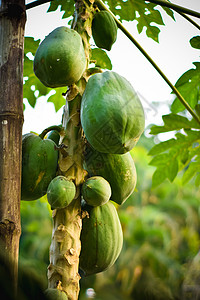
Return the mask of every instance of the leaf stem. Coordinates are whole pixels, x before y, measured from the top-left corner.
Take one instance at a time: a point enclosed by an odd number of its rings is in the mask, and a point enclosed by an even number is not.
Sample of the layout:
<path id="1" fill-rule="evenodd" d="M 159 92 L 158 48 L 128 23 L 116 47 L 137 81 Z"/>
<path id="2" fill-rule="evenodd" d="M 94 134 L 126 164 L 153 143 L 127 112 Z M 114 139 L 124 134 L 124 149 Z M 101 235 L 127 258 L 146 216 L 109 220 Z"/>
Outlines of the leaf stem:
<path id="1" fill-rule="evenodd" d="M 54 126 L 51 126 L 43 130 L 41 134 L 38 136 L 42 139 L 43 139 L 47 133 L 53 130 L 55 130 L 59 132 L 59 133 L 64 129 L 62 127 L 57 125 L 52 125 Z"/>
<path id="2" fill-rule="evenodd" d="M 199 18 L 200 18 L 200 13 L 190 9 L 174 4 L 170 2 L 166 2 L 165 0 L 148 0 L 148 2 L 154 3 L 159 5 L 168 7 L 178 12 L 185 13 L 192 16 Z"/>
<path id="3" fill-rule="evenodd" d="M 104 3 L 100 0 L 96 0 L 96 4 L 97 4 L 99 8 L 107 11 L 112 15 L 116 22 L 118 26 L 126 36 L 130 39 L 146 58 L 157 71 L 166 82 L 171 88 L 172 89 L 174 93 L 184 106 L 190 113 L 196 121 L 200 124 L 200 120 L 196 114 L 177 89 L 171 82 L 158 66 L 145 50 L 142 47 L 133 37 L 129 32 L 116 17 Z"/>
<path id="4" fill-rule="evenodd" d="M 28 4 L 26 4 L 26 10 L 33 8 L 38 6 L 49 2 L 53 0 L 38 0 L 33 2 L 32 2 Z"/>
<path id="5" fill-rule="evenodd" d="M 188 21 L 198 29 L 200 30 L 200 25 L 197 23 L 195 21 L 185 14 L 179 11 L 174 9 L 176 12 Z M 171 1 L 168 0 L 164 0 L 169 2 Z"/>

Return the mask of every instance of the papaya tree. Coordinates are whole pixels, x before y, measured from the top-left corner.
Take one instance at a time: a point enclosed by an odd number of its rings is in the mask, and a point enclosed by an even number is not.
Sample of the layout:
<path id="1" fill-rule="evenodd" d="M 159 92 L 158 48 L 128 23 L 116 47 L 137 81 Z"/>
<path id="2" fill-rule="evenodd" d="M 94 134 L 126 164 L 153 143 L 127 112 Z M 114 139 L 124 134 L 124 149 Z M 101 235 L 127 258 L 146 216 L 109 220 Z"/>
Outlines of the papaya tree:
<path id="1" fill-rule="evenodd" d="M 35 200 L 46 194 L 52 209 L 53 224 L 52 239 L 50 247 L 50 263 L 48 269 L 48 288 L 45 296 L 73 300 L 78 299 L 80 276 L 101 272 L 113 265 L 121 251 L 123 239 L 122 229 L 118 216 L 117 209 L 134 191 L 137 177 L 134 164 L 129 152 L 136 144 L 144 130 L 144 111 L 140 100 L 130 83 L 123 77 L 112 71 L 109 58 L 104 50 L 110 51 L 117 37 L 117 30 L 121 29 L 124 33 L 146 57 L 171 88 L 182 105 L 176 113 L 186 109 L 192 118 L 174 114 L 168 117 L 180 121 L 172 130 L 189 129 L 188 137 L 197 136 L 200 122 L 198 114 L 193 107 L 198 108 L 197 98 L 192 104 L 184 99 L 177 86 L 173 85 L 152 59 L 119 21 L 137 19 L 139 33 L 147 25 L 146 35 L 158 41 L 159 28 L 150 23 L 164 24 L 160 13 L 155 6 L 160 3 L 168 15 L 174 19 L 173 10 L 177 11 L 196 26 L 185 13 L 199 18 L 199 13 L 164 1 L 128 1 L 124 2 L 108 1 L 106 6 L 101 0 L 74 1 L 51 1 L 49 11 L 55 11 L 60 5 L 66 17 L 71 17 L 71 25 L 56 28 L 40 43 L 32 38 L 25 38 L 24 95 L 33 107 L 38 97 L 48 94 L 54 88 L 57 92 L 49 98 L 58 110 L 63 104 L 63 114 L 61 126 L 51 126 L 38 135 L 31 133 L 23 136 L 21 149 L 21 127 L 16 125 L 19 143 L 17 147 L 18 159 L 11 156 L 18 164 L 14 178 L 18 178 L 16 194 L 17 202 L 9 198 L 11 202 L 4 210 L 8 212 L 18 202 L 16 220 L 12 221 L 17 228 L 17 239 L 20 235 L 19 216 L 19 200 Z M 5 6 L 6 15 L 11 10 L 8 20 L 24 20 L 24 4 L 20 6 Z M 164 179 L 168 177 L 172 182 L 179 169 L 177 158 L 178 154 L 175 154 L 176 162 L 171 169 L 163 172 L 163 167 L 157 177 Z M 184 167 L 198 154 L 191 149 L 193 155 L 185 153 Z M 156 154 L 168 150 L 170 142 L 167 147 L 159 146 L 149 154 Z M 25 6 L 29 9 L 47 1 L 36 1 Z M 46 135 L 53 131 L 58 134 L 58 140 Z M 11 234 L 6 235 L 2 231 L 1 235 L 8 243 Z M 7 110 L 3 105 L 6 101 L 2 98 L 2 117 Z M 15 252 L 14 261 L 17 266 L 17 243 L 15 243 Z M 87 193 L 88 189 L 95 199 L 94 205 Z M 91 48 L 90 41 L 92 36 L 97 47 Z M 2 169 L 2 187 L 7 173 Z M 24 36 L 18 21 L 16 26 L 22 37 Z M 34 62 L 28 57 L 29 51 L 34 55 Z M 166 165 L 166 153 L 160 160 Z M 22 94 L 14 92 L 18 99 L 22 99 Z M 96 205 L 97 196 L 104 200 Z M 8 138 L 2 134 L 2 145 Z M 21 153 L 22 155 L 22 184 L 21 179 Z M 104 194 L 107 188 L 111 189 L 111 193 Z M 191 143 L 198 142 L 198 138 L 193 138 Z M 93 184 L 85 186 L 89 179 Z M 7 159 L 2 163 L 2 167 L 7 164 Z M 2 198 L 0 203 L 9 203 Z M 9 145 L 9 153 L 13 153 L 12 149 Z M 17 115 L 17 120 L 21 119 L 21 115 Z M 22 56 L 19 60 L 22 67 Z M 3 118 L 1 126 L 5 125 Z M 10 218 L 3 218 L 8 222 Z M 186 76 L 190 83 L 191 78 Z M 101 180 L 102 186 L 96 176 Z M 128 14 L 124 13 L 128 8 Z"/>

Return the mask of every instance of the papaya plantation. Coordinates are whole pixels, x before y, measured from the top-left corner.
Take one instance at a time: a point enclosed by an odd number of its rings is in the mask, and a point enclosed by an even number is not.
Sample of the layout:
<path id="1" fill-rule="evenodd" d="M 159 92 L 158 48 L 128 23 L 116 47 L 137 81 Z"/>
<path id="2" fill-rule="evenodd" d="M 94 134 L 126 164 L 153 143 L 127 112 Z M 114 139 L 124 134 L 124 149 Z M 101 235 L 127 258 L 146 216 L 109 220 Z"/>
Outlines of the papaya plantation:
<path id="1" fill-rule="evenodd" d="M 130 24 L 141 34 L 159 44 L 159 35 L 165 19 L 178 24 L 179 16 L 189 26 L 199 30 L 200 12 L 168 1 L 156 0 L 145 1 L 59 0 L 47 1 L 1 0 L 0 5 L 0 150 L 0 260 L 2 299 L 83 300 L 87 299 L 108 300 L 167 300 L 198 299 L 200 263 L 199 257 L 200 235 L 199 184 L 200 180 L 199 167 L 200 158 L 199 153 L 200 127 L 199 92 L 200 84 L 199 62 L 194 62 L 195 68 L 187 71 L 173 84 L 145 49 L 141 46 L 128 29 Z M 157 104 L 163 124 L 149 124 L 147 102 L 137 90 L 137 84 L 122 74 L 111 62 L 112 52 L 122 35 L 146 60 L 170 89 L 174 97 L 167 109 L 170 113 L 164 115 Z M 48 9 L 44 14 L 63 13 L 55 27 L 53 17 L 47 26 L 48 32 L 41 40 L 26 35 L 26 23 L 35 9 L 41 13 L 37 21 L 43 20 L 43 5 Z M 54 123 L 44 108 L 43 117 L 36 120 L 41 129 L 38 133 L 31 122 L 32 129 L 26 132 L 26 111 L 28 106 L 35 108 L 43 99 L 54 105 L 55 113 L 61 111 L 63 116 Z M 190 38 L 190 46 L 199 56 L 200 34 Z M 132 69 L 126 65 L 127 72 L 137 73 L 137 65 Z M 42 128 L 43 118 L 47 118 L 50 125 Z"/>

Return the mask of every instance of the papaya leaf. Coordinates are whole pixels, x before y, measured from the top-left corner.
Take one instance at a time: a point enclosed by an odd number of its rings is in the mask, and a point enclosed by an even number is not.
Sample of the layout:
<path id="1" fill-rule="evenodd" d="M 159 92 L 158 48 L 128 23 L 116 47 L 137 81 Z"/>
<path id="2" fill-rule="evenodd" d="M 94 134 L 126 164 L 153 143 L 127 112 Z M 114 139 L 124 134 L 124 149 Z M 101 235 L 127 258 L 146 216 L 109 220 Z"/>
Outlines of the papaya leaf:
<path id="1" fill-rule="evenodd" d="M 193 48 L 200 49 L 200 36 L 196 36 L 190 39 L 190 43 Z"/>
<path id="2" fill-rule="evenodd" d="M 195 69 L 191 69 L 185 72 L 177 81 L 175 85 L 176 87 L 185 99 L 190 105 L 193 109 L 194 109 L 197 104 L 200 97 L 199 93 L 200 87 L 200 62 L 196 62 L 192 63 L 194 64 L 196 68 Z M 173 113 L 177 113 L 182 111 L 186 109 L 185 108 L 181 102 L 176 97 L 171 106 L 171 110 Z"/>
<path id="3" fill-rule="evenodd" d="M 48 12 L 56 11 L 59 7 L 61 12 L 62 10 L 64 13 L 62 17 L 63 18 L 67 18 L 72 16 L 74 12 L 74 8 L 75 2 L 71 0 L 55 0 L 50 2 L 50 5 L 47 11 Z"/>
<path id="4" fill-rule="evenodd" d="M 166 169 L 163 165 L 161 168 L 157 169 L 154 173 L 152 177 L 152 187 L 154 188 L 159 185 L 167 178 Z"/>
<path id="5" fill-rule="evenodd" d="M 200 170 L 200 162 L 192 161 L 187 168 L 184 173 L 182 179 L 183 184 L 185 184 L 191 180 L 196 174 L 196 172 Z"/>
<path id="6" fill-rule="evenodd" d="M 198 173 L 196 177 L 195 184 L 195 186 L 199 187 L 200 185 L 200 173 Z"/>
<path id="7" fill-rule="evenodd" d="M 98 67 L 103 68 L 101 69 L 106 69 L 110 70 L 112 69 L 112 65 L 110 59 L 104 50 L 103 50 L 99 48 L 95 48 L 90 52 L 92 52 L 91 59 L 93 61 L 95 61 L 95 66 Z"/>
<path id="8" fill-rule="evenodd" d="M 176 142 L 176 141 L 173 137 L 172 139 L 162 142 L 161 142 L 153 147 L 151 149 L 148 154 L 151 155 L 156 155 L 166 151 L 167 150 L 172 147 L 173 147 L 173 146 Z"/>
<path id="9" fill-rule="evenodd" d="M 183 133 L 179 132 L 176 133 L 174 138 L 168 140 L 160 143 L 156 145 L 150 150 L 148 154 L 153 156 L 153 157 L 149 164 L 156 167 L 155 175 L 152 180 L 153 180 L 152 185 L 154 187 L 162 182 L 166 177 L 172 182 L 176 177 L 179 171 L 185 168 L 192 171 L 186 171 L 183 176 L 183 182 L 184 184 L 191 179 L 191 177 L 195 176 L 199 169 L 199 166 L 197 169 L 197 162 L 200 167 L 200 155 L 199 157 L 200 149 L 200 130 L 184 129 Z M 188 167 L 192 160 L 195 164 L 196 168 L 190 169 L 192 167 Z M 164 172 L 160 179 L 157 177 Z"/>
<path id="10" fill-rule="evenodd" d="M 128 1 L 120 0 L 107 0 L 106 3 L 109 7 L 112 12 L 117 16 L 118 16 L 120 21 L 127 20 L 125 21 L 130 21 L 137 20 L 137 29 L 140 34 L 145 29 L 148 37 L 152 38 L 156 42 L 158 41 L 158 37 L 160 30 L 156 25 L 164 25 L 163 19 L 160 12 L 157 8 L 157 4 L 149 3 L 145 1 L 137 0 L 126 0 Z M 169 8 L 164 10 L 170 17 L 174 18 L 173 12 Z"/>
<path id="11" fill-rule="evenodd" d="M 39 39 L 35 41 L 33 37 L 25 37 L 24 47 L 24 51 L 25 55 L 30 52 L 31 52 L 33 56 L 34 56 L 39 45 L 40 41 Z"/>
<path id="12" fill-rule="evenodd" d="M 48 98 L 48 102 L 52 102 L 54 105 L 56 113 L 64 104 L 65 106 L 66 101 L 64 97 L 62 95 L 65 91 L 66 93 L 66 88 L 58 88 L 60 89 L 56 89 L 55 93 Z"/>
<path id="13" fill-rule="evenodd" d="M 168 165 L 167 172 L 167 176 L 170 181 L 171 181 L 172 183 L 175 178 L 179 170 L 179 168 L 178 161 L 176 157 L 174 157 L 170 162 Z"/>
<path id="14" fill-rule="evenodd" d="M 154 134 L 153 135 L 160 133 L 168 132 L 176 130 L 180 130 L 184 128 L 186 129 L 189 128 L 194 128 L 199 129 L 200 127 L 196 120 L 192 119 L 193 120 L 189 120 L 185 117 L 177 114 L 171 113 L 172 114 L 164 115 L 162 117 L 164 124 L 165 125 L 161 126 L 153 125 L 151 128 L 150 134 Z"/>

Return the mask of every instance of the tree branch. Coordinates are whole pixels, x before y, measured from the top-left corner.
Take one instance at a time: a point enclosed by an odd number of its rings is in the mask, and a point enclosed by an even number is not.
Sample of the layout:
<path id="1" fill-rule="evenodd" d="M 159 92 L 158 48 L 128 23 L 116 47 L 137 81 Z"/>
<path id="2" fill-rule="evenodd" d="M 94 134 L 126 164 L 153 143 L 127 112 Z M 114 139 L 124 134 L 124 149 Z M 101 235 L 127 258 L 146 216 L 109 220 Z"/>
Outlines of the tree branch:
<path id="1" fill-rule="evenodd" d="M 122 31 L 141 52 L 151 64 L 157 71 L 166 82 L 171 88 L 172 89 L 174 93 L 184 106 L 190 113 L 196 121 L 200 124 L 200 120 L 196 113 L 193 110 L 176 88 L 162 71 L 154 61 L 142 47 L 134 38 L 129 32 L 116 17 L 107 7 L 101 0 L 96 0 L 96 4 L 97 4 L 99 8 L 107 11 L 112 15 L 116 22 L 118 26 Z"/>
<path id="2" fill-rule="evenodd" d="M 147 1 L 153 3 L 163 6 L 168 7 L 178 12 L 185 13 L 192 16 L 199 18 L 200 18 L 200 13 L 184 7 L 174 4 L 170 2 L 166 2 L 165 0 L 149 0 Z"/>
<path id="3" fill-rule="evenodd" d="M 185 14 L 177 10 L 175 10 L 176 12 L 188 21 L 198 29 L 200 30 L 200 25 L 197 23 L 195 21 Z M 168 0 L 164 0 L 169 2 L 171 1 Z"/>
<path id="4" fill-rule="evenodd" d="M 38 6 L 52 1 L 53 0 L 38 0 L 33 2 L 32 2 L 28 4 L 26 4 L 26 10 L 33 8 Z"/>

